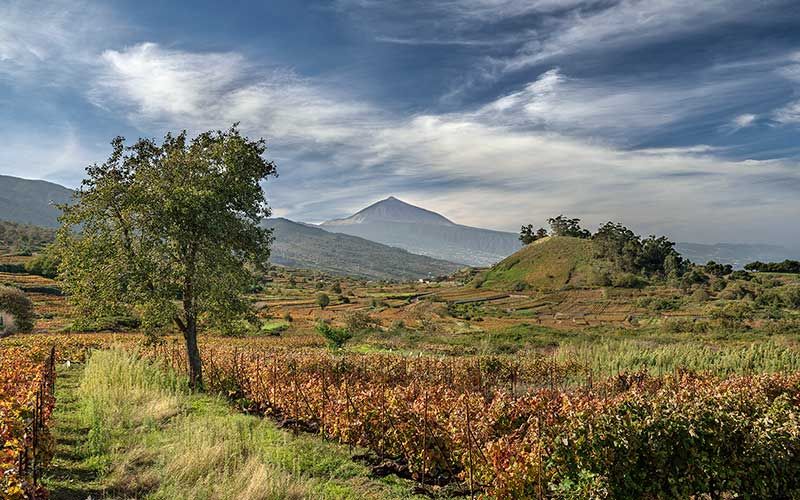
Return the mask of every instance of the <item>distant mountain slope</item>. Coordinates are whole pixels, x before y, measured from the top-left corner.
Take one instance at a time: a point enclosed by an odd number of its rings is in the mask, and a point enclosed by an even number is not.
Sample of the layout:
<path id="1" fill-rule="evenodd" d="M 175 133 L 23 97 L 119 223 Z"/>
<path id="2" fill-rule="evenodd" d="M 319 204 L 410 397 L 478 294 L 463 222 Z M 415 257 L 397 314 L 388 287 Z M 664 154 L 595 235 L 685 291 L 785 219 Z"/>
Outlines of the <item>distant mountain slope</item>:
<path id="1" fill-rule="evenodd" d="M 267 219 L 263 226 L 273 228 L 275 239 L 272 249 L 272 262 L 280 265 L 321 270 L 332 273 L 359 276 L 372 279 L 384 279 L 407 280 L 444 275 L 448 275 L 462 267 L 458 264 L 411 253 L 407 251 L 349 235 L 332 233 L 319 228 L 297 223 L 283 218 Z"/>
<path id="2" fill-rule="evenodd" d="M 53 206 L 53 203 L 65 203 L 71 199 L 73 191 L 57 184 L 39 180 L 29 180 L 0 174 L 0 219 L 13 222 L 48 227 L 55 227 L 59 225 L 57 218 L 60 214 L 59 210 Z"/>
<path id="3" fill-rule="evenodd" d="M 739 269 L 748 263 L 756 261 L 769 262 L 778 262 L 788 259 L 800 259 L 800 251 L 788 249 L 780 246 L 764 244 L 732 244 L 728 243 L 710 244 L 703 244 L 682 242 L 676 244 L 676 248 L 684 257 L 697 264 L 704 264 L 711 260 L 724 264 L 730 264 Z"/>
<path id="4" fill-rule="evenodd" d="M 374 204 L 345 219 L 337 219 L 323 223 L 321 227 L 329 231 L 356 236 L 388 245 L 405 249 L 414 253 L 474 266 L 484 266 L 494 264 L 522 247 L 517 234 L 477 228 L 456 224 L 441 215 L 391 197 Z"/>

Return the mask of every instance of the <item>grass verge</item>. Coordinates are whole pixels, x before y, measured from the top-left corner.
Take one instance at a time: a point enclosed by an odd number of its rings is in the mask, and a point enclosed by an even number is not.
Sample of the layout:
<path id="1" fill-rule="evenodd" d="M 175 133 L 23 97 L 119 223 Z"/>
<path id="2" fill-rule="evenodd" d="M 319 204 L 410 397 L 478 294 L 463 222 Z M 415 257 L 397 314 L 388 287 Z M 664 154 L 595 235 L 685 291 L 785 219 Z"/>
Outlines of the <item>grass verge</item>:
<path id="1" fill-rule="evenodd" d="M 85 479 L 70 477 L 70 467 L 64 467 L 48 481 L 55 498 L 86 498 L 85 493 L 104 498 L 204 499 L 411 498 L 410 483 L 391 477 L 375 480 L 366 466 L 353 461 L 344 447 L 324 442 L 313 436 L 294 436 L 277 428 L 269 421 L 236 412 L 221 398 L 191 393 L 182 379 L 149 364 L 131 353 L 119 350 L 94 351 L 87 363 L 78 384 L 72 381 L 73 404 L 58 415 L 57 432 L 84 432 L 85 439 L 67 446 L 58 454 L 72 456 L 72 471 L 86 470 Z M 68 485 L 77 481 L 78 485 L 70 490 Z"/>

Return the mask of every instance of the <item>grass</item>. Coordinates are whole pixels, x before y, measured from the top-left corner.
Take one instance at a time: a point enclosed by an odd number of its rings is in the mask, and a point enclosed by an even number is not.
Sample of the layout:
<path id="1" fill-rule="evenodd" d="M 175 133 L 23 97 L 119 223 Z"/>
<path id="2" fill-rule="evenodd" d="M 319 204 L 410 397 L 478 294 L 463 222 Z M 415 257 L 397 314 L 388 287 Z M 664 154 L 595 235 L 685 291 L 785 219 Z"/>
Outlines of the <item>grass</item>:
<path id="1" fill-rule="evenodd" d="M 408 483 L 392 476 L 382 479 L 374 479 L 366 466 L 352 460 L 346 448 L 322 441 L 314 436 L 294 436 L 277 428 L 269 421 L 235 412 L 222 398 L 190 393 L 184 380 L 151 365 L 132 354 L 113 349 L 93 352 L 77 384 L 75 374 L 60 383 L 59 395 L 72 399 L 72 404 L 60 403 L 56 433 L 60 436 L 83 434 L 86 438 L 59 447 L 55 465 L 61 465 L 48 480 L 54 499 L 101 497 L 107 498 L 198 499 L 411 498 Z"/>
<path id="2" fill-rule="evenodd" d="M 531 244 L 497 264 L 484 275 L 483 288 L 511 289 L 518 283 L 524 283 L 533 288 L 543 290 L 559 289 L 568 284 L 582 283 L 590 271 L 592 256 L 592 244 L 590 240 L 567 237 L 548 237 Z"/>
<path id="3" fill-rule="evenodd" d="M 291 326 L 289 322 L 284 320 L 271 320 L 263 323 L 259 330 L 261 334 L 273 335 L 277 335 L 288 329 Z"/>

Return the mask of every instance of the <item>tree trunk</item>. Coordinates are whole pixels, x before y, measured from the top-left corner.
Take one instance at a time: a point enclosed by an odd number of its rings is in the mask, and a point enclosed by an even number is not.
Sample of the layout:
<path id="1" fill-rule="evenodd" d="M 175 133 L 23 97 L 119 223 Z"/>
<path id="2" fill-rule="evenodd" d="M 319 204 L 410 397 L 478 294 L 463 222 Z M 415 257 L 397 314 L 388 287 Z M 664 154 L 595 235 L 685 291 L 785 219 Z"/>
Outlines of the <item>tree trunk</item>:
<path id="1" fill-rule="evenodd" d="M 197 314 L 194 293 L 193 281 L 195 270 L 196 247 L 192 246 L 187 261 L 187 273 L 185 277 L 183 295 L 183 304 L 185 324 L 183 330 L 186 345 L 188 362 L 190 387 L 194 390 L 203 390 L 202 362 L 197 342 Z"/>
<path id="2" fill-rule="evenodd" d="M 187 318 L 186 330 L 184 334 L 186 345 L 188 361 L 190 387 L 195 390 L 203 390 L 202 362 L 197 342 L 197 337 L 196 320 L 193 318 Z"/>

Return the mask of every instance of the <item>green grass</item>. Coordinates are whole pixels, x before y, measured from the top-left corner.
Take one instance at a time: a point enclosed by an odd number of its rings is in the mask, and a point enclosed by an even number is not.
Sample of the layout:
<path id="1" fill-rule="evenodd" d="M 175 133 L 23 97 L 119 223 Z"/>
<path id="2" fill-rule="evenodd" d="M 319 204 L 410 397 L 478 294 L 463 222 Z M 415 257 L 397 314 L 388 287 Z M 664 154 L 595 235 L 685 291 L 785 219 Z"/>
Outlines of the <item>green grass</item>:
<path id="1" fill-rule="evenodd" d="M 273 335 L 282 333 L 290 327 L 290 322 L 283 320 L 271 320 L 263 323 L 260 328 L 259 333 L 264 334 Z"/>
<path id="2" fill-rule="evenodd" d="M 184 380 L 147 363 L 126 351 L 94 351 L 79 379 L 81 384 L 61 385 L 59 393 L 71 396 L 74 403 L 59 410 L 57 435 L 83 434 L 86 438 L 60 448 L 55 462 L 64 466 L 47 481 L 55 498 L 85 498 L 89 495 L 108 498 L 193 499 L 352 498 L 410 498 L 409 484 L 397 478 L 374 479 L 366 466 L 352 460 L 347 449 L 309 435 L 294 436 L 275 427 L 270 421 L 235 412 L 222 398 L 190 393 Z M 68 487 L 72 478 L 74 487 Z"/>
<path id="3" fill-rule="evenodd" d="M 483 282 L 481 287 L 507 290 L 512 289 L 519 283 L 524 283 L 533 288 L 543 290 L 559 289 L 568 284 L 585 284 L 592 267 L 592 240 L 567 237 L 549 237 L 532 243 L 494 266 L 482 276 Z"/>

